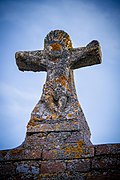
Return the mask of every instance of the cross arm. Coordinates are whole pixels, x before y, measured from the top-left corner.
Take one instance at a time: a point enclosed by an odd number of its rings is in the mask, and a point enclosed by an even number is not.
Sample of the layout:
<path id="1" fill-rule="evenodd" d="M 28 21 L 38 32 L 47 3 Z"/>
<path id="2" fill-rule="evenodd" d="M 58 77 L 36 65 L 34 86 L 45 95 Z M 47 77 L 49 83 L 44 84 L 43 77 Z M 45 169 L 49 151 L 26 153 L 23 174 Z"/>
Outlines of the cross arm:
<path id="1" fill-rule="evenodd" d="M 19 69 L 19 70 L 24 71 L 35 71 L 33 72 L 40 71 L 47 71 L 46 68 L 46 59 L 44 53 L 44 51 L 42 50 L 39 50 L 35 51 L 24 51 L 16 52 L 15 56 L 16 60 L 16 63 Z"/>
<path id="2" fill-rule="evenodd" d="M 89 66 L 97 64 L 100 64 L 101 62 L 102 57 L 101 53 L 101 49 L 99 43 L 100 42 L 93 40 L 95 41 L 90 42 L 86 47 L 76 48 L 74 48 L 71 52 L 71 68 L 74 69 L 80 68 L 82 67 Z"/>

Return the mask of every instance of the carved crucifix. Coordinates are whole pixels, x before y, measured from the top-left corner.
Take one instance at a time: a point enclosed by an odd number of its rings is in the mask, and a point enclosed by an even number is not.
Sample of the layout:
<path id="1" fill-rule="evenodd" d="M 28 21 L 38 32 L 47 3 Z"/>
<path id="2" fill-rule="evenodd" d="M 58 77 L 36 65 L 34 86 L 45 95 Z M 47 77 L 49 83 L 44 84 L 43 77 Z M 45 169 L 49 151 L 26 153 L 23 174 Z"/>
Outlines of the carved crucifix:
<path id="1" fill-rule="evenodd" d="M 17 52 L 15 56 L 16 58 L 16 62 L 20 71 L 47 71 L 47 78 L 44 86 L 42 96 L 40 100 L 34 109 L 32 113 L 31 119 L 37 119 L 38 121 L 42 119 L 58 119 L 62 118 L 67 119 L 74 118 L 78 118 L 81 116 L 82 110 L 78 101 L 77 97 L 74 83 L 73 70 L 77 69 L 82 67 L 89 66 L 101 63 L 101 52 L 99 42 L 95 40 L 89 43 L 86 47 L 74 48 L 72 47 L 72 43 L 68 34 L 61 30 L 56 30 L 50 32 L 46 37 L 44 41 L 44 50 L 30 51 L 25 51 Z"/>

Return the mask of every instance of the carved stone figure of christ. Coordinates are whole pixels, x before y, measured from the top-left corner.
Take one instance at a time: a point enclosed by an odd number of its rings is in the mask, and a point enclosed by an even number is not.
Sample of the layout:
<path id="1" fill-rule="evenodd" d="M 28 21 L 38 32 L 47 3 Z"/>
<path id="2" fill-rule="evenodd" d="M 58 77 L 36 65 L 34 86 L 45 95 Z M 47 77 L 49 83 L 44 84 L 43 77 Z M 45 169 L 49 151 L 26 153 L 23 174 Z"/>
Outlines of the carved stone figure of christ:
<path id="1" fill-rule="evenodd" d="M 78 68 L 89 66 L 101 63 L 101 51 L 100 46 L 98 41 L 93 41 L 89 43 L 86 47 L 74 48 L 72 47 L 72 43 L 68 34 L 61 30 L 54 30 L 49 33 L 46 37 L 44 41 L 44 50 L 30 51 L 23 51 L 17 52 L 15 56 L 16 58 L 16 62 L 20 71 L 35 71 L 33 72 L 41 71 L 47 71 L 47 76 L 45 84 L 43 88 L 43 92 L 40 100 L 34 109 L 32 113 L 29 125 L 36 121 L 38 122 L 42 120 L 70 119 L 81 119 L 86 125 L 86 121 L 83 113 L 77 98 L 74 82 L 73 71 Z"/>

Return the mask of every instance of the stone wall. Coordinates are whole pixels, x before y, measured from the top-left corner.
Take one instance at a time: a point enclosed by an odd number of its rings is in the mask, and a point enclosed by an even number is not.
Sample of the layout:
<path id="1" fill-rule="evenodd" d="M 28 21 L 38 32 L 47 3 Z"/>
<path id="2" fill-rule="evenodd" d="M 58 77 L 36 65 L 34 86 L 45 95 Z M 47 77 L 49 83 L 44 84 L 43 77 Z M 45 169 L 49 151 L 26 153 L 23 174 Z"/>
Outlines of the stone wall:
<path id="1" fill-rule="evenodd" d="M 69 179 L 73 180 L 76 179 L 85 180 L 83 179 L 92 180 L 102 180 L 106 179 L 111 180 L 118 180 L 120 177 L 120 144 L 108 144 L 82 147 L 82 141 L 77 144 L 72 146 L 69 143 L 60 150 L 59 147 L 56 149 L 41 151 L 38 148 L 29 150 L 22 148 L 24 146 L 21 146 L 16 149 L 0 151 L 0 180 L 8 180 L 31 179 Z"/>

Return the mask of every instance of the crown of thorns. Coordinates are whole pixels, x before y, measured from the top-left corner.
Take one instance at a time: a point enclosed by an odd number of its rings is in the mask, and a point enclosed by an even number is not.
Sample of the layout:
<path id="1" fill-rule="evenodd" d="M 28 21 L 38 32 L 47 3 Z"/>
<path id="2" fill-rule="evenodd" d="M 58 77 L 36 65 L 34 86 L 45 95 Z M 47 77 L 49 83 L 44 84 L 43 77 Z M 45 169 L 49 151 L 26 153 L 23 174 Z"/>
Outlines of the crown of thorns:
<path id="1" fill-rule="evenodd" d="M 62 30 L 56 30 L 49 32 L 45 38 L 44 41 L 44 48 L 45 48 L 51 44 L 60 44 L 64 47 L 68 49 L 71 49 L 72 47 L 72 43 L 70 37 L 67 33 Z"/>

